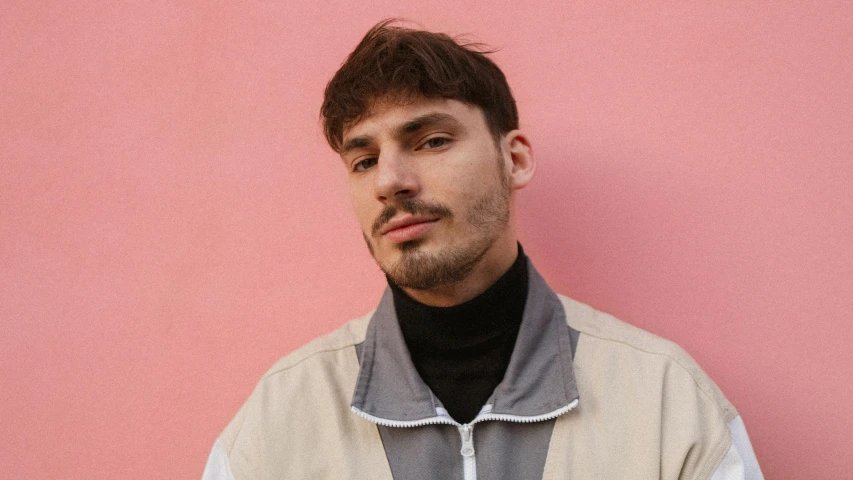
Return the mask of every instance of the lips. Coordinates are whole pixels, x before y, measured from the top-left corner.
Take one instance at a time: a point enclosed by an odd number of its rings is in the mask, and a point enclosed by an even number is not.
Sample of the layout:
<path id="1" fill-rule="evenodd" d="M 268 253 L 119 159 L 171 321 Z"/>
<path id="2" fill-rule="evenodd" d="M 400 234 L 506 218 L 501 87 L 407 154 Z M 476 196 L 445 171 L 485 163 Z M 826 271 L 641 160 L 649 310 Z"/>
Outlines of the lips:
<path id="1" fill-rule="evenodd" d="M 406 216 L 397 218 L 389 221 L 381 228 L 379 233 L 386 238 L 396 243 L 415 240 L 426 234 L 432 229 L 439 219 L 434 217 L 429 217 L 408 215 Z"/>
<path id="2" fill-rule="evenodd" d="M 428 217 L 409 215 L 408 215 L 388 221 L 380 230 L 380 234 L 384 235 L 394 230 L 407 227 L 416 224 L 429 222 L 438 220 L 435 218 Z"/>

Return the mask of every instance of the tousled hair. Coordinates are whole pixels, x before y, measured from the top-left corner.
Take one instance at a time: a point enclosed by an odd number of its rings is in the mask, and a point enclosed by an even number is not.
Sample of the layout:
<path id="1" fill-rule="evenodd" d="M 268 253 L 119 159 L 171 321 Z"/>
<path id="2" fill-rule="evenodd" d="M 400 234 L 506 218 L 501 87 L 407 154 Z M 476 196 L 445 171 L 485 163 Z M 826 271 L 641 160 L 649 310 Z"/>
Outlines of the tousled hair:
<path id="1" fill-rule="evenodd" d="M 370 29 L 333 77 L 326 87 L 321 113 L 326 138 L 330 146 L 338 153 L 341 149 L 344 130 L 369 114 L 372 106 L 378 101 L 405 103 L 420 97 L 453 99 L 481 108 L 490 131 L 495 138 L 519 127 L 516 104 L 504 74 L 486 54 L 492 53 L 481 44 L 461 43 L 445 34 L 412 29 L 396 25 L 398 19 L 389 19 L 380 22 Z"/>

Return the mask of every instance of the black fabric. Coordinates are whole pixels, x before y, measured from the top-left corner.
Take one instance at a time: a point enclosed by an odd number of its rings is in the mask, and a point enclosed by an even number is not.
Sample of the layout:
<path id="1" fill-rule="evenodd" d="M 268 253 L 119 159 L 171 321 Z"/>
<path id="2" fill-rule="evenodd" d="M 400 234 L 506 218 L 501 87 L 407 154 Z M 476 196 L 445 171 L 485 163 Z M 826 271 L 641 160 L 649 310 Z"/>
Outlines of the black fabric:
<path id="1" fill-rule="evenodd" d="M 523 315 L 528 287 L 527 259 L 519 244 L 517 258 L 508 271 L 482 294 L 462 304 L 450 307 L 433 307 L 417 302 L 389 280 L 399 324 L 416 370 L 448 412 L 457 422 L 468 423 L 475 417 L 506 373 Z"/>

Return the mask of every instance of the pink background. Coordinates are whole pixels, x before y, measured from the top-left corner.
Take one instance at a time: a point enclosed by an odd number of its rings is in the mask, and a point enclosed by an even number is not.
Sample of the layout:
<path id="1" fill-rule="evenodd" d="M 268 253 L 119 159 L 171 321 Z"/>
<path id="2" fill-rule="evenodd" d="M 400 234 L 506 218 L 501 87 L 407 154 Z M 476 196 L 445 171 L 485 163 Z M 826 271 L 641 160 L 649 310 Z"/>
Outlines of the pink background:
<path id="1" fill-rule="evenodd" d="M 375 306 L 384 282 L 366 251 L 348 204 L 343 167 L 322 139 L 317 113 L 325 83 L 368 28 L 384 16 L 404 16 L 450 34 L 465 33 L 502 49 L 495 56 L 517 94 L 523 127 L 532 138 L 539 163 L 538 177 L 520 196 L 522 242 L 554 288 L 681 344 L 696 358 L 742 413 L 766 476 L 771 479 L 839 479 L 853 472 L 853 325 L 853 59 L 853 2 L 521 2 L 415 1 L 247 2 L 5 2 L 0 7 L 0 409 L 3 443 L 0 470 L 5 478 L 198 478 L 213 441 L 246 398 L 260 376 L 279 356 Z"/>

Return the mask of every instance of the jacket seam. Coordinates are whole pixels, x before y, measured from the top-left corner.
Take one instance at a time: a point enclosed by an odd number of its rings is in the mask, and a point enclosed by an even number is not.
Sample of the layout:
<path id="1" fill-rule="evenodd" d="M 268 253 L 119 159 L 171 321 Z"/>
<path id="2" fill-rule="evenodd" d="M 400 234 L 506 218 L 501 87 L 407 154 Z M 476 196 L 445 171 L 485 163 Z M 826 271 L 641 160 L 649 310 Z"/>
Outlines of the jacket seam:
<path id="1" fill-rule="evenodd" d="M 366 315 L 352 319 L 348 321 L 336 329 L 314 340 L 327 339 L 339 335 L 342 337 L 346 335 L 345 345 L 325 347 L 319 346 L 317 350 L 305 354 L 304 358 L 294 361 L 294 363 L 283 366 L 274 370 L 271 369 L 261 376 L 259 383 L 269 377 L 293 368 L 319 354 L 339 351 L 363 343 L 365 339 L 358 341 L 358 335 L 351 331 L 352 324 L 371 316 L 375 312 L 371 312 Z M 289 353 L 283 359 L 295 354 L 300 350 L 310 346 L 310 342 Z"/>
<path id="2" fill-rule="evenodd" d="M 351 343 L 339 347 L 322 349 L 312 352 L 305 357 L 299 360 L 294 363 L 266 373 L 261 378 L 262 381 L 270 377 L 289 370 L 314 357 L 321 354 L 335 352 L 349 348 L 354 347 L 357 343 Z"/>
<path id="3" fill-rule="evenodd" d="M 566 372 L 563 359 L 567 353 L 563 348 L 563 341 L 558 341 L 557 343 L 560 354 L 560 361 L 559 363 L 561 372 L 562 386 L 563 391 L 566 401 L 571 401 L 566 378 L 570 376 L 574 379 L 574 371 L 570 375 Z M 563 318 L 563 322 L 549 322 L 551 323 L 555 323 L 558 325 L 555 325 L 558 340 L 561 332 L 558 330 L 563 327 L 569 328 L 568 324 L 565 320 L 567 316 L 564 307 L 557 296 L 549 298 L 549 302 L 553 303 L 552 307 L 554 312 L 562 312 Z M 573 354 L 569 353 L 571 364 L 574 361 Z M 567 330 L 564 334 L 568 335 Z"/>
<path id="4" fill-rule="evenodd" d="M 358 343 L 352 342 L 336 348 L 326 348 L 309 353 L 303 358 L 294 363 L 266 373 L 262 376 L 255 389 L 262 383 L 270 377 L 283 373 L 320 354 L 335 352 L 354 347 Z M 243 428 L 246 422 L 246 415 L 243 415 L 238 427 L 229 446 L 224 445 L 226 442 L 222 442 L 230 462 L 230 457 L 241 436 Z M 253 392 L 248 401 L 254 403 L 256 398 Z"/>
<path id="5" fill-rule="evenodd" d="M 235 478 L 233 471 L 231 467 L 230 457 L 231 453 L 224 443 L 221 438 L 217 438 L 214 443 L 214 446 L 212 450 L 211 455 L 216 451 L 216 445 L 219 444 L 225 453 L 224 460 L 226 467 L 226 471 L 230 479 L 234 480 Z M 241 424 L 242 427 L 242 421 Z"/>
<path id="6" fill-rule="evenodd" d="M 688 368 L 675 356 L 669 353 L 659 352 L 644 349 L 625 341 L 605 337 L 578 330 L 582 333 L 601 340 L 621 344 L 640 352 L 652 355 L 660 356 L 668 358 L 680 367 L 684 372 L 688 374 L 695 385 L 711 403 L 719 415 L 727 425 L 725 413 L 712 394 L 707 391 L 693 372 Z"/>
<path id="7" fill-rule="evenodd" d="M 242 418 L 236 432 L 233 437 L 233 439 L 230 443 L 230 446 L 226 446 L 225 450 L 226 450 L 228 460 L 230 466 L 230 458 L 233 451 L 237 443 L 241 436 L 243 428 L 246 422 L 245 414 Z M 254 401 L 251 397 L 249 401 Z"/>
<path id="8" fill-rule="evenodd" d="M 724 458 L 733 441 L 730 434 L 727 434 L 718 443 L 712 451 L 712 455 L 709 455 L 708 460 L 697 469 L 696 480 L 704 480 L 710 478 L 714 471 L 719 465 Z M 725 431 L 728 433 L 728 429 Z"/>
<path id="9" fill-rule="evenodd" d="M 671 354 L 644 349 L 625 341 L 592 334 L 581 330 L 577 330 L 580 332 L 591 337 L 604 341 L 616 343 L 624 345 L 636 351 L 648 354 L 669 358 L 685 372 L 689 375 L 694 384 L 710 402 L 719 416 L 724 421 L 725 433 L 712 449 L 711 453 L 703 464 L 700 464 L 695 477 L 696 480 L 705 480 L 710 477 L 714 470 L 725 455 L 731 443 L 731 437 L 729 433 L 725 412 L 710 393 L 703 388 L 702 384 L 690 370 L 675 356 Z"/>
<path id="10" fill-rule="evenodd" d="M 362 358 L 359 364 L 359 371 L 356 380 L 356 388 L 351 401 L 354 406 L 356 403 L 356 395 L 360 392 L 365 392 L 369 389 L 373 379 L 376 363 L 375 359 L 376 351 L 377 335 L 375 330 L 379 325 L 372 325 L 375 319 L 371 318 L 371 323 L 365 335 L 365 343 L 371 347 L 363 351 Z M 369 365 L 364 381 L 364 387 L 361 386 L 361 371 L 364 366 L 365 362 Z M 362 393 L 359 407 L 363 407 L 366 400 L 366 395 Z"/>

